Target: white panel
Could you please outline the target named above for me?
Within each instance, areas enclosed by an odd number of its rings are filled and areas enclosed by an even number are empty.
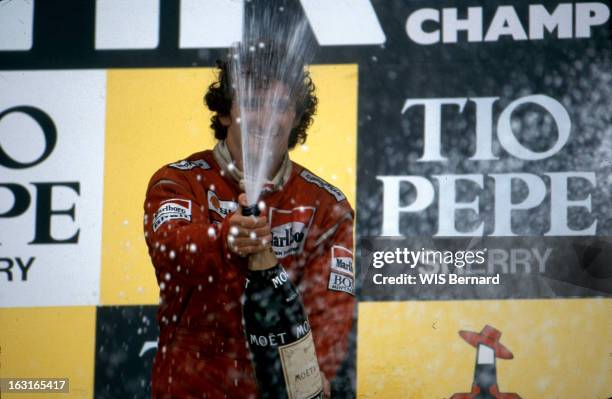
[[[477,364],[495,364],[495,352],[491,347],[481,344],[478,345]]]
[[[91,70],[87,71],[22,71],[0,72],[0,113],[17,106],[30,106],[38,109],[51,119],[57,133],[56,145],[48,157],[36,165],[18,169],[10,168],[0,164],[0,183],[16,183],[27,190],[31,199],[29,207],[20,215],[0,218],[0,307],[97,305],[99,300],[104,149],[106,80],[106,71]],[[47,142],[40,124],[26,113],[10,112],[0,119],[0,146],[9,157],[21,163],[34,162],[43,154]],[[34,239],[37,202],[42,199],[33,183],[49,183],[53,182],[77,182],[80,186],[80,194],[69,188],[58,186],[52,190],[51,207],[55,210],[65,210],[74,206],[75,218],[65,215],[55,215],[51,217],[50,229],[52,237],[59,239],[69,238],[80,229],[78,243],[50,244],[27,244]],[[13,207],[13,195],[5,188],[0,188],[0,215]],[[34,257],[24,282],[16,257],[24,264]],[[8,273],[4,270],[11,264],[12,281],[8,281]]]
[[[374,10],[369,0],[301,0],[302,5],[317,39],[320,45],[356,45],[381,44],[385,42],[386,38]]]
[[[240,41],[242,33],[243,5],[242,0],[180,0],[180,35],[179,44],[180,48],[218,48],[229,47],[232,43]]]
[[[148,49],[157,48],[159,41],[159,25],[160,9],[159,0],[96,0],[95,49]]]
[[[28,50],[32,48],[34,0],[13,0],[11,1],[0,1],[0,51],[11,51]]]

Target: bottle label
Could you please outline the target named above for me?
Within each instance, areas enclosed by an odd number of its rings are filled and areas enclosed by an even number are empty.
[[[322,381],[320,373],[311,332],[304,336],[304,337],[290,344],[278,347],[289,399],[301,399],[314,397],[322,391]]]

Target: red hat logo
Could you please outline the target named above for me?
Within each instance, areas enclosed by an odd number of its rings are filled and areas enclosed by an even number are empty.
[[[508,349],[499,342],[501,335],[500,331],[491,326],[486,325],[480,333],[465,331],[460,331],[459,334],[465,341],[477,349],[476,363],[475,368],[474,379],[470,393],[457,393],[452,395],[451,399],[522,399],[517,393],[500,393],[497,385],[496,364],[496,358],[507,359],[512,359],[513,355]]]

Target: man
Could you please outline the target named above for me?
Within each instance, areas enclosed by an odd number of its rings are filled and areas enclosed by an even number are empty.
[[[312,120],[317,102],[310,77],[304,72],[303,87],[290,98],[284,97],[287,104],[277,121],[278,129],[274,138],[275,149],[268,159],[272,167],[261,198],[267,208],[260,218],[241,216],[239,201],[245,206],[239,109],[228,78],[228,62],[219,62],[219,79],[209,87],[204,100],[214,114],[211,125],[218,141],[214,149],[193,154],[186,159],[163,167],[154,174],[149,183],[145,203],[145,236],[160,288],[160,303],[158,313],[160,332],[158,351],[153,365],[152,390],[154,398],[257,398],[257,387],[243,329],[240,300],[245,286],[248,258],[256,253],[262,269],[281,263],[300,292],[309,320],[326,392],[329,397],[329,384],[345,356],[354,308],[354,275],[352,261],[353,212],[345,197],[339,190],[288,158],[288,150],[306,139],[306,131]],[[283,82],[276,77],[261,89],[283,92]]]

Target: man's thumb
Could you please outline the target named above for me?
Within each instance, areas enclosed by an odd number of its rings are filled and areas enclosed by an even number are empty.
[[[244,207],[248,206],[247,201],[247,197],[245,193],[241,193],[238,198],[238,204],[240,207]]]

